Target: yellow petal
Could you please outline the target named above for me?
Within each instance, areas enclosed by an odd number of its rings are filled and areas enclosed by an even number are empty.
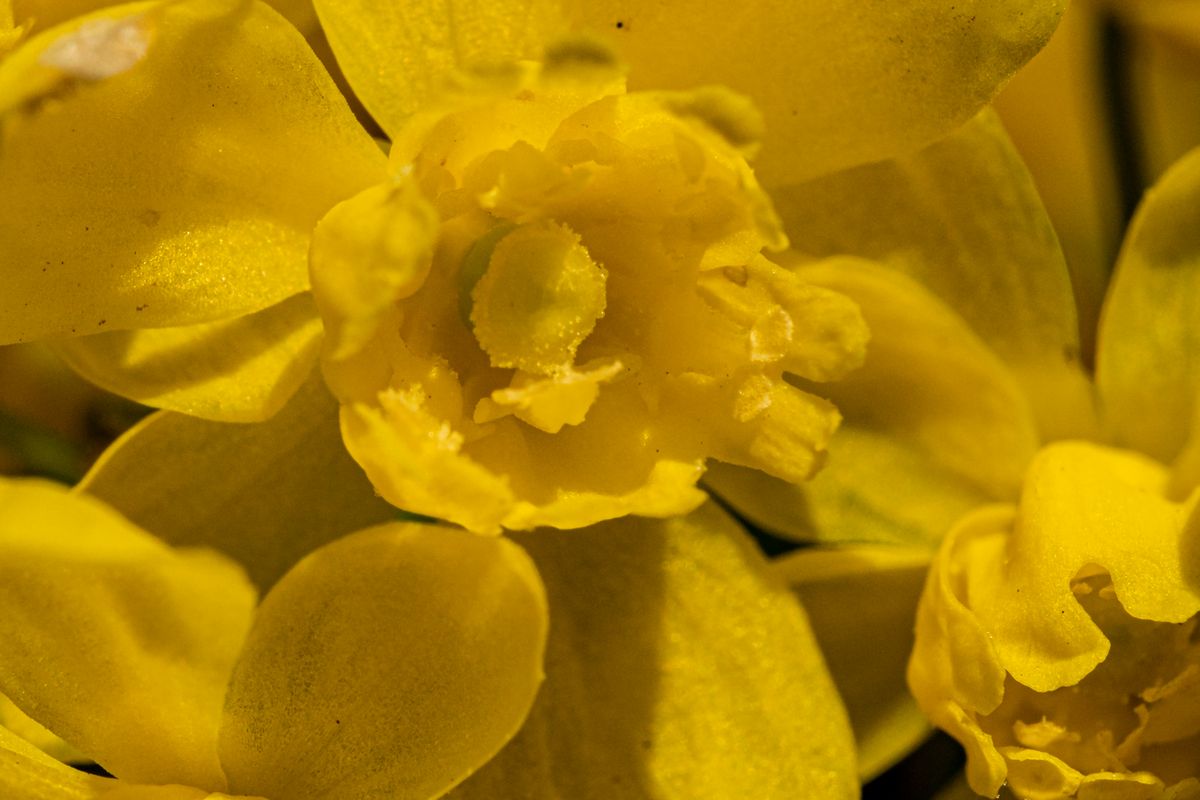
[[[532,555],[546,583],[552,615],[546,683],[522,732],[496,759],[449,797],[455,800],[556,800],[607,800],[614,797],[690,800],[848,798],[858,796],[850,730],[803,613],[785,587],[772,576],[751,542],[728,517],[710,504],[688,517],[658,522],[628,518],[569,533],[543,530],[513,535]]]
[[[5,695],[0,695],[0,726],[16,734],[27,742],[35,746],[37,750],[59,761],[81,763],[89,759],[21,711]]]
[[[256,422],[270,417],[284,405],[309,374],[318,357],[322,327],[309,294],[303,293],[272,307],[242,317],[182,327],[121,331],[63,340],[55,345],[57,352],[81,375],[107,390],[157,408],[163,408],[206,419],[233,422]]]
[[[1105,425],[1115,442],[1146,453],[1165,463],[1200,445],[1200,368],[1189,355],[1200,350],[1200,254],[1200,227],[1196,223],[1196,209],[1200,199],[1200,149],[1182,160],[1147,194],[1127,234],[1103,314],[1097,361],[1097,377]],[[1184,485],[1200,483],[1200,470],[1194,471]]]
[[[205,551],[174,551],[92,498],[69,495],[64,488],[38,481],[0,483],[0,604],[0,640],[7,642],[0,670],[0,687],[21,709],[123,779],[159,783],[177,782],[219,790],[225,783],[217,759],[216,736],[227,681],[249,625],[256,594],[239,569],[228,560]]]
[[[917,603],[934,551],[922,548],[862,546],[839,549],[805,549],[775,561],[772,566],[800,598],[850,717],[857,743],[860,779],[867,782],[904,756],[929,734],[930,726],[908,690],[904,676],[912,645]]]
[[[117,329],[185,325],[262,309],[308,287],[306,254],[311,228],[331,205],[382,178],[383,158],[300,35],[265,5],[227,0],[131,5],[106,10],[34,36],[0,65],[0,258],[6,265],[6,290],[0,297],[0,342],[94,333]]]
[[[1078,360],[1079,344],[1075,307],[1067,269],[1052,228],[1028,174],[993,114],[986,111],[958,132],[916,154],[773,192],[794,249],[813,256],[847,253],[873,258],[912,276],[958,312],[1009,367],[1032,404],[1043,438],[1091,435],[1093,414],[1088,385]]]
[[[114,780],[86,774],[47,757],[30,747],[19,738],[0,727],[0,795],[7,800],[97,800],[118,783]]]
[[[1200,611],[1200,588],[1191,584],[1196,575],[1181,553],[1181,534],[1191,507],[1167,501],[1161,494],[1168,478],[1164,469],[1140,455],[1073,441],[1045,447],[1031,466],[1021,500],[1019,522],[1006,542],[1000,539],[993,559],[976,558],[970,565],[969,603],[993,641],[1004,668],[1018,681],[1040,693],[1075,684],[1108,654],[1109,642],[1072,593],[1071,581],[1082,568],[1092,564],[1108,571],[1121,606],[1135,618],[1180,623]]]
[[[173,544],[212,546],[237,560],[261,589],[267,589],[306,553],[345,533],[392,518],[395,510],[377,497],[341,444],[335,402],[315,374],[279,413],[269,421],[251,426],[215,423],[166,412],[149,417],[112,446],[80,484],[80,490],[95,495]]]
[[[293,800],[377,797],[420,800],[437,798],[487,761],[515,733],[528,712],[542,678],[542,659],[547,631],[546,595],[533,564],[521,549],[507,540],[431,526],[392,524],[353,534],[313,553],[281,580],[263,603],[231,682],[221,732],[221,759],[233,791]]]
[[[369,109],[393,134],[406,117],[437,93],[451,71],[474,64],[540,56],[546,42],[571,30],[606,36],[630,65],[634,88],[688,88],[705,84],[724,84],[752,97],[765,113],[768,133],[760,168],[776,180],[802,179],[860,163],[886,158],[922,145],[955,128],[986,103],[1002,83],[1050,37],[1065,2],[922,2],[885,10],[847,0],[780,3],[758,0],[732,5],[714,0],[678,0],[646,6],[618,0],[577,4],[554,0],[452,3],[429,0],[404,5],[319,0],[316,4],[338,60]]]

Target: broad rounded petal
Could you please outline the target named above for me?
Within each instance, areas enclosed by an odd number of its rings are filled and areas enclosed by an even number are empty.
[[[548,0],[453,3],[429,0],[399,6],[356,1],[317,0],[316,5],[340,64],[372,113],[394,134],[404,119],[437,92],[453,70],[476,64],[540,55],[545,43],[571,31],[598,34],[610,40],[630,65],[632,87],[682,89],[705,84],[725,84],[751,97],[765,112],[768,133],[759,167],[773,181],[796,180],[895,155],[925,144],[958,126],[989,101],[1000,85],[1048,40],[1066,4],[1062,2],[1002,2],[926,0],[887,10],[850,1],[807,0],[785,3],[757,0],[732,5],[714,0],[674,0],[649,5],[622,0],[582,3]]]
[[[605,800],[616,797],[686,800],[849,798],[858,795],[851,732],[802,610],[735,523],[711,504],[685,518],[657,521],[628,518],[577,531],[542,530],[513,535],[532,555],[547,586],[552,616],[546,683],[521,734],[496,758],[449,797],[455,800]]]
[[[255,422],[269,418],[281,408],[305,380],[319,358],[322,328],[309,293],[303,293],[272,307],[242,317],[182,327],[121,331],[63,340],[54,347],[74,370],[101,387],[149,406],[171,410],[204,419],[232,422]]]
[[[866,782],[902,758],[930,733],[930,726],[907,688],[905,674],[912,647],[917,604],[934,551],[928,549],[867,546],[838,549],[805,549],[775,561],[772,566],[800,597],[840,694],[848,710],[857,741],[859,775]]]
[[[226,684],[250,622],[256,594],[240,569],[226,559],[206,551],[175,551],[92,498],[70,494],[63,488],[41,481],[6,481],[0,485],[0,602],[0,639],[7,643],[0,661],[0,688],[23,710],[122,779],[153,783],[184,783],[220,790],[225,782],[217,758],[216,737]]]
[[[227,317],[263,308],[308,288],[306,250],[312,226],[334,203],[383,177],[384,160],[300,35],[272,10],[256,2],[235,0],[191,0],[179,3],[148,3],[108,9],[34,36],[0,65],[0,259],[6,266],[6,290],[0,297],[0,341],[89,334],[118,329],[182,325]]]
[[[201,545],[215,548],[238,560],[259,588],[265,590],[307,553],[345,533],[394,518],[395,509],[376,497],[368,481],[343,449],[338,427],[337,405],[315,374],[274,418],[261,424],[241,425],[210,422],[165,412],[149,417],[111,447],[81,483],[79,489],[102,499],[130,518],[175,545]]]
[[[221,758],[233,791],[293,800],[377,797],[424,800],[440,796],[493,756],[515,733],[528,712],[540,684],[547,627],[546,597],[535,567],[525,553],[509,540],[440,527],[393,523],[354,534],[316,551],[285,576],[264,600],[230,685],[220,740]]]
[[[45,756],[11,733],[0,727],[0,795],[7,800],[96,800],[117,785],[116,781],[87,774]]]
[[[912,276],[957,311],[1012,370],[1032,405],[1044,439],[1093,435],[1094,416],[1088,383],[1079,361],[1079,340],[1074,300],[1066,266],[1055,235],[1031,179],[993,113],[986,111],[958,132],[912,156],[857,169],[812,182],[785,187],[772,194],[795,250],[814,256],[845,253],[869,257]]]
[[[1106,428],[1115,442],[1144,452],[1168,464],[1185,450],[1200,448],[1200,364],[1187,356],[1200,350],[1200,248],[1200,231],[1195,210],[1200,202],[1200,149],[1180,161],[1146,196],[1128,232],[1103,314],[1097,360],[1097,378]],[[1191,474],[1191,486],[1200,480],[1200,469]]]

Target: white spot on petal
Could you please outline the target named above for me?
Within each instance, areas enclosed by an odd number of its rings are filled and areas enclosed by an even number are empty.
[[[86,22],[77,30],[54,41],[42,54],[39,60],[41,64],[59,69],[77,78],[94,81],[103,80],[128,71],[144,58],[149,48],[150,32],[144,14],[120,19],[97,19]]]

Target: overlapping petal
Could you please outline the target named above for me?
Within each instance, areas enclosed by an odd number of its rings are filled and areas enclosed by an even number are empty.
[[[857,796],[851,731],[802,611],[735,523],[710,503],[687,517],[663,521],[628,518],[577,531],[540,530],[512,535],[530,552],[548,588],[552,633],[546,657],[547,681],[521,734],[482,770],[451,795],[456,800],[522,800],[648,798],[659,800],[726,800],[734,796],[778,800],[797,797],[846,798]]]
[[[116,785],[115,781],[86,774],[47,757],[36,749],[0,726],[0,790],[4,797],[13,800],[96,800]]]
[[[273,11],[253,1],[192,0],[182,3],[152,3],[107,9],[34,36],[0,64],[0,257],[6,265],[6,290],[0,298],[0,342],[202,322],[265,308],[308,287],[306,253],[310,229],[331,205],[382,177],[383,158],[300,35]]]
[[[217,790],[225,786],[214,743],[226,684],[249,625],[256,594],[240,570],[226,559],[205,551],[174,551],[91,498],[68,495],[64,489],[38,481],[0,483],[0,605],[0,635],[6,651],[0,670],[0,688],[23,710],[119,776],[136,782],[182,782]]]
[[[318,0],[317,8],[339,61],[372,114],[394,135],[408,116],[437,94],[452,71],[480,63],[539,57],[546,43],[569,32],[586,32],[607,38],[631,65],[635,88],[688,88],[702,84],[724,84],[752,97],[766,115],[768,133],[760,167],[772,182],[802,179],[862,163],[895,156],[928,143],[965,121],[989,100],[1001,84],[1049,38],[1066,3],[1058,2],[950,2],[927,0],[885,10],[852,2],[773,2],[758,0],[732,5],[714,0],[661,2],[649,6],[621,0],[582,3],[548,0],[455,3],[433,0],[398,5]]]
[[[233,792],[299,800],[375,797],[420,800],[438,797],[483,764],[515,733],[529,709],[541,680],[547,620],[546,598],[535,567],[522,550],[504,538],[480,537],[458,530],[411,524],[390,524],[351,535],[314,552],[280,581],[261,605],[230,685],[220,737],[221,760]]]
[[[259,588],[266,590],[304,555],[337,537],[391,519],[396,510],[376,496],[360,470],[345,452],[338,430],[336,403],[315,374],[280,413],[267,422],[251,425],[215,423],[164,411],[150,417],[126,435],[104,455],[78,488],[109,503],[120,512],[175,545],[201,544],[219,549],[243,564]]]
[[[239,317],[182,327],[118,331],[64,340],[55,344],[55,349],[76,372],[105,389],[153,407],[170,410],[203,419],[233,422],[257,422],[274,415],[303,383],[318,360],[322,328],[309,293],[303,293],[261,311]]]

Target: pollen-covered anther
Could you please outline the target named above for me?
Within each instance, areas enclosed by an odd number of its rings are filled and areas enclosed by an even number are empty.
[[[42,65],[56,68],[75,78],[92,81],[100,81],[128,71],[146,57],[153,33],[146,15],[140,14],[119,19],[97,19],[86,22],[75,31],[52,42],[41,55],[39,60]]]
[[[517,371],[510,386],[496,391],[479,401],[474,412],[474,423],[483,424],[511,414],[535,428],[551,434],[559,432],[564,425],[580,425],[599,395],[600,385],[613,381],[628,370],[622,362],[609,359],[598,360],[577,370],[569,365],[548,378]]]
[[[605,310],[607,271],[593,260],[577,235],[561,225],[549,221],[523,225],[507,235],[495,246],[485,272],[472,291],[471,319],[476,339],[495,367],[517,369],[545,376],[573,362],[577,348],[592,331]]]

